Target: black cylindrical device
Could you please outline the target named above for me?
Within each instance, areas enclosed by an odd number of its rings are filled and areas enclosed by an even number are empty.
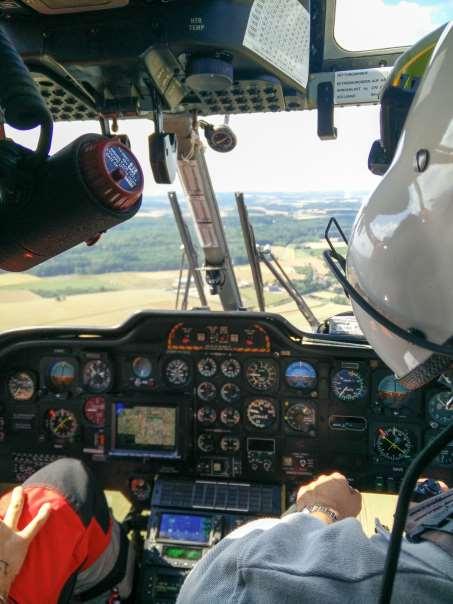
[[[117,140],[95,134],[88,134],[82,136],[42,163],[31,165],[31,183],[27,194],[16,195],[3,193],[0,205],[0,269],[14,271],[26,270],[83,242],[94,241],[102,233],[134,216],[141,205],[143,186],[143,174],[139,163],[129,148]],[[27,165],[27,157],[22,164]]]

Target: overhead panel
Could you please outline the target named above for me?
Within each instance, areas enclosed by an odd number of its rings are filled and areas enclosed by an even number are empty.
[[[123,7],[129,5],[129,0],[24,0],[24,3],[40,13],[47,14],[53,14],[76,13],[97,10],[109,9]]]

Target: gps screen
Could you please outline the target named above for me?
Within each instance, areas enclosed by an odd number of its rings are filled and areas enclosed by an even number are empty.
[[[176,448],[176,408],[164,406],[138,406],[121,402],[115,404],[116,425],[115,448],[127,451],[172,450]]]
[[[192,542],[204,544],[209,542],[212,526],[212,519],[208,516],[189,515],[162,513],[159,531],[159,537],[162,539],[179,542]]]

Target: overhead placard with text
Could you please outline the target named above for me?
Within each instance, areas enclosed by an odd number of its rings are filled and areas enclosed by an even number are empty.
[[[243,45],[264,59],[298,84],[305,88],[308,80],[309,67],[310,15],[306,8],[297,0],[255,0],[252,6],[244,38]]]
[[[382,89],[386,82],[391,68],[387,67],[335,72],[334,105],[377,103],[379,102]]]

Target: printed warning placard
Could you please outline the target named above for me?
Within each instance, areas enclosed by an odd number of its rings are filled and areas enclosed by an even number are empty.
[[[335,72],[334,99],[334,104],[339,105],[346,104],[369,103],[375,103],[379,102],[382,89],[386,82],[391,68],[387,67]]]
[[[251,9],[244,39],[243,45],[273,65],[300,85],[306,87],[308,79],[309,63],[310,23],[310,14],[298,0],[255,0]]]

